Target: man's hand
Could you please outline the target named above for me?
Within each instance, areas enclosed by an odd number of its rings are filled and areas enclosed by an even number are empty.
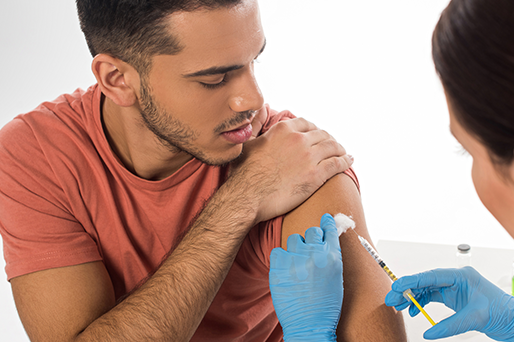
[[[303,202],[328,180],[336,174],[343,172],[351,166],[353,160],[346,152],[344,148],[327,133],[304,119],[300,118],[280,122],[271,127],[269,131],[245,144],[243,155],[232,164],[232,170],[230,180],[234,189],[237,189],[256,212],[255,224],[286,213],[293,209]]]
[[[274,307],[284,332],[284,340],[288,342],[295,341],[336,341],[336,328],[340,317],[343,298],[343,267],[340,247],[337,230],[334,220],[330,214],[325,214],[321,220],[321,229],[317,227],[310,228],[306,231],[304,240],[300,235],[296,234],[289,236],[287,253],[283,248],[274,248],[270,256],[270,288]]]
[[[268,116],[268,112],[265,106],[264,106],[259,110],[258,110],[252,122],[252,135],[250,139],[250,140],[254,139],[259,136],[260,132],[261,132],[262,128],[266,122]]]

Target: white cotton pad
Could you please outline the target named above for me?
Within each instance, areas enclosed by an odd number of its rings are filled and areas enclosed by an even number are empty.
[[[354,221],[349,217],[341,213],[338,213],[334,218],[339,236],[343,233],[344,233],[350,228],[354,229],[356,225]]]

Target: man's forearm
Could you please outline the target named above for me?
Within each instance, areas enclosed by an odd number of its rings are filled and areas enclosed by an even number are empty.
[[[306,199],[330,177],[345,170],[352,163],[343,148],[326,133],[317,129],[314,125],[303,119],[294,119],[278,123],[262,136],[245,143],[245,152],[237,162],[231,164],[231,175],[222,187],[218,190],[179,245],[145,284],[119,304],[97,319],[91,318],[92,323],[75,336],[77,341],[123,341],[160,340],[189,341],[203,318],[230,269],[242,242],[250,229],[257,223],[287,213]]]
[[[234,187],[226,183],[211,200],[182,241],[156,272],[146,283],[111,310],[90,324],[78,337],[78,341],[100,340],[105,341],[139,341],[146,340],[159,341],[164,340],[189,341],[200,323],[224,280],[247,233],[252,226],[255,215],[250,204],[246,206],[236,199],[241,197],[234,194]]]

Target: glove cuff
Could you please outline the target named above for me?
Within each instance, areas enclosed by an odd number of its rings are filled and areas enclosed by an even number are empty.
[[[311,331],[304,331],[300,332],[296,331],[298,332],[288,333],[284,332],[284,342],[310,342],[314,341],[319,342],[337,342],[337,337],[335,331],[329,332],[319,331],[315,332]]]

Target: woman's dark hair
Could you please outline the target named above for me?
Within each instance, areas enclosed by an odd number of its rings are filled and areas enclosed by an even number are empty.
[[[485,145],[494,164],[501,166],[510,165],[514,159],[514,0],[452,0],[442,14],[433,34],[432,43],[432,52],[436,70],[440,78],[446,93],[454,110],[454,114],[459,123],[472,135]]]
[[[215,9],[221,7],[228,7],[236,5],[243,0],[76,0],[77,9],[81,27],[92,55],[94,56],[100,53],[105,53],[131,64],[141,73],[147,71],[150,65],[150,57],[161,54],[171,55],[176,54],[183,48],[177,38],[169,33],[169,27],[165,20],[170,14],[180,11],[190,12],[200,9]]]

